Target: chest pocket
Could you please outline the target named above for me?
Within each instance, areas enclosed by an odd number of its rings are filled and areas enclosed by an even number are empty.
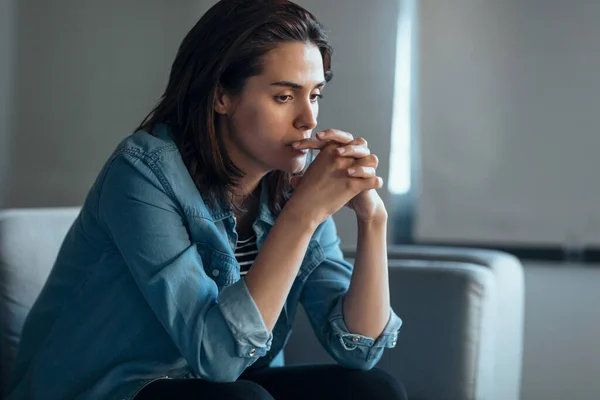
[[[236,282],[239,278],[239,272],[236,259],[230,255],[220,251],[204,243],[197,243],[198,251],[202,259],[204,269],[206,274],[210,278],[216,283],[219,290]]]

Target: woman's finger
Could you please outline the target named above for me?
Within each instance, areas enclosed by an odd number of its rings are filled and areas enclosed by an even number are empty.
[[[292,143],[292,146],[296,149],[300,150],[305,149],[316,149],[320,150],[326,146],[329,142],[325,141],[322,141],[316,138],[309,138],[307,139],[303,139],[303,140]]]
[[[367,140],[362,137],[360,137],[355,139],[346,145],[352,145],[366,147],[368,148],[368,144]]]
[[[357,158],[355,162],[350,166],[348,168],[361,166],[364,167],[371,167],[376,169],[378,167],[379,161],[377,156],[373,154],[370,154],[362,158]]]
[[[348,145],[340,147],[336,150],[338,155],[346,157],[363,158],[369,156],[371,153],[369,148],[364,146],[356,145]]]
[[[293,147],[299,150],[304,149],[317,149],[319,150],[326,146],[329,143],[337,143],[341,145],[352,144],[352,140],[348,141],[347,139],[342,136],[328,136],[328,138],[324,139],[320,139],[317,133],[317,137],[313,138],[309,138],[305,139],[292,143]],[[328,139],[330,137],[333,139]]]
[[[359,178],[371,178],[376,176],[376,169],[372,167],[360,166],[354,166],[348,169],[348,175],[352,177]]]
[[[350,157],[359,158],[365,157],[370,154],[370,150],[367,142],[365,138],[359,137],[346,144],[338,149],[338,154]]]
[[[366,178],[358,179],[353,179],[351,183],[352,188],[357,192],[361,192],[366,190],[375,189],[379,189],[383,187],[383,179],[378,176],[371,176]]]
[[[318,132],[315,138],[308,138],[292,143],[292,146],[297,149],[321,149],[328,143],[337,143],[346,146],[351,146],[368,148],[367,141],[362,137],[354,139],[354,137],[350,134],[342,131],[334,130],[326,130],[328,131]]]
[[[316,136],[319,140],[330,141],[334,141],[341,144],[348,144],[354,140],[354,136],[352,134],[338,130],[334,129],[328,129],[317,133]]]

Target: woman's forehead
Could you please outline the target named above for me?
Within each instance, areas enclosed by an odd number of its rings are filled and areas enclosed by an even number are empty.
[[[261,76],[264,80],[269,81],[269,84],[277,82],[290,82],[302,85],[315,86],[324,81],[324,73],[322,56],[317,46],[313,44],[300,42],[281,43],[276,49],[275,49],[266,54],[263,59],[263,68]]]

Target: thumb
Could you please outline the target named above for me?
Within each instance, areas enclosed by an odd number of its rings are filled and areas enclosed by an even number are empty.
[[[298,175],[296,176],[292,176],[290,182],[291,185],[293,189],[297,189],[296,188],[300,183],[303,177]]]

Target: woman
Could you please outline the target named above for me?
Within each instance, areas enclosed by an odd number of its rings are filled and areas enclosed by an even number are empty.
[[[383,371],[373,368],[386,348],[394,346],[401,321],[390,308],[386,258],[386,210],[375,189],[383,185],[376,173],[377,158],[370,153],[365,140],[337,130],[321,131],[311,140],[323,89],[330,78],[331,48],[321,25],[304,9],[286,0],[223,0],[209,10],[183,40],[171,70],[169,83],[159,103],[137,130],[120,144],[101,171],[63,245],[47,283],[26,320],[8,399],[17,399],[289,399],[344,398],[405,399],[401,385]],[[273,368],[283,365],[282,355],[299,302],[305,309],[320,342],[339,365]],[[355,266],[344,261],[331,215],[347,204],[356,213],[359,236]],[[309,167],[305,168],[308,151],[321,150]]]

